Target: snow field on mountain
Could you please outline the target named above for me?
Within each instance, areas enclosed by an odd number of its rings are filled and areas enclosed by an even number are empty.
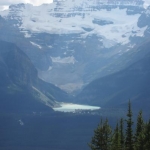
[[[72,55],[71,57],[67,57],[63,58],[59,57],[51,57],[53,63],[69,63],[74,64],[76,61],[74,57]]]
[[[102,9],[99,11],[83,11],[85,10],[80,11],[76,11],[70,12],[70,8],[75,8],[76,5],[79,6],[83,6],[76,3],[79,1],[74,2],[69,1],[62,3],[62,6],[57,7],[55,3],[47,5],[43,5],[36,7],[33,6],[28,4],[23,7],[15,9],[14,10],[15,12],[17,9],[17,14],[16,18],[21,21],[21,25],[19,26],[20,30],[25,32],[25,37],[30,37],[28,33],[24,31],[30,31],[32,33],[42,33],[59,34],[63,34],[82,33],[81,37],[84,38],[91,35],[95,34],[98,36],[102,37],[102,40],[104,47],[108,48],[117,44],[126,44],[130,42],[130,37],[133,36],[143,36],[144,32],[145,31],[147,27],[139,28],[137,25],[138,19],[140,16],[140,14],[131,15],[127,15],[126,10],[127,9],[118,9],[120,8],[113,9],[110,11],[105,10],[107,9]],[[93,23],[94,19],[101,21],[112,22],[112,24],[99,25],[95,23]],[[7,14],[7,16],[11,16],[13,17],[13,9],[8,10],[9,14],[5,12],[1,12],[1,15],[6,17]],[[63,10],[55,11],[55,10],[56,7],[61,8]],[[58,17],[54,16],[58,14],[62,16]],[[91,30],[87,31],[84,29],[87,28]]]
[[[43,48],[39,45],[35,43],[30,41],[30,43],[34,46],[39,47],[37,48],[41,49]]]

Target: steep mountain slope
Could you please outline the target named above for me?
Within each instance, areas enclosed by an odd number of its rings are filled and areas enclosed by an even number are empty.
[[[1,39],[15,43],[19,47],[27,54],[38,70],[39,77],[48,82],[52,83],[69,92],[72,92],[78,90],[96,78],[104,76],[113,73],[122,69],[136,61],[142,58],[144,54],[148,53],[148,51],[143,52],[143,54],[136,57],[133,56],[134,59],[130,60],[127,56],[137,52],[136,48],[149,38],[149,8],[143,8],[143,1],[125,1],[117,0],[119,1],[89,0],[82,0],[84,1],[76,0],[56,0],[51,4],[47,5],[45,4],[37,7],[27,4],[11,5],[7,11],[0,12],[1,17],[0,24],[1,22],[0,31],[0,39]],[[122,58],[128,61],[122,62]]]
[[[43,111],[52,110],[48,107],[53,107],[59,105],[55,102],[60,100],[60,101],[64,100],[64,101],[68,98],[66,93],[62,91],[58,88],[53,85],[46,83],[40,79],[39,79],[37,75],[37,71],[33,65],[28,57],[15,45],[7,42],[1,41],[0,42],[0,91],[1,95],[0,104],[0,111]]]
[[[150,65],[149,67],[150,59],[150,53],[142,59],[123,70],[108,76],[101,78],[98,79],[92,82],[86,87],[83,90],[76,98],[76,102],[92,104],[93,105],[98,105],[104,107],[118,107],[123,106],[128,102],[129,98],[133,104],[134,107],[138,109],[149,109],[150,105],[149,101],[150,97]],[[150,43],[146,44],[148,50],[150,46]]]

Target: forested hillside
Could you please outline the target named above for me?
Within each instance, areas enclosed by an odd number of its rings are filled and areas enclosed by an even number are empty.
[[[90,148],[93,150],[149,150],[150,146],[150,120],[146,121],[144,121],[142,113],[142,111],[140,111],[137,117],[137,120],[134,124],[133,117],[131,106],[131,103],[129,102],[128,106],[128,110],[126,118],[121,118],[121,119],[117,121],[115,129],[112,128],[109,124],[107,118],[104,122],[101,118],[101,121],[97,128],[96,128],[94,132],[94,136],[92,138],[91,143],[89,143]]]

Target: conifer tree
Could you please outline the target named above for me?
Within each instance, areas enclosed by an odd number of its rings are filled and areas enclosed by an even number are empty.
[[[132,125],[133,127],[132,115],[131,104],[129,100],[128,109],[126,123],[126,129],[124,132],[124,120],[122,119],[120,120],[120,124],[117,123],[116,127],[113,133],[112,134],[112,130],[108,123],[108,122],[107,118],[104,123],[101,121],[97,128],[94,132],[94,135],[90,144],[89,145],[92,150],[150,150],[150,119],[148,123],[144,123],[143,117],[142,115],[142,111],[140,111],[138,115],[137,120],[135,131],[135,133],[133,136],[133,132]]]
[[[98,126],[96,130],[94,132],[94,137],[93,135],[92,140],[90,144],[89,145],[92,150],[110,150],[111,135],[112,131],[108,123],[108,122],[107,118],[103,124],[102,119],[101,122]]]
[[[124,121],[122,117],[120,120],[120,140],[121,150],[124,150],[124,144],[125,142],[124,139],[125,141],[124,136]]]
[[[144,145],[144,150],[150,150],[150,119],[149,122],[145,125],[144,132],[145,130],[144,134],[145,136]]]
[[[104,141],[105,145],[104,143],[104,149],[102,150],[110,150],[111,142],[112,134],[112,130],[109,124],[108,125],[108,120],[106,119],[104,123],[103,130],[104,128]]]
[[[135,142],[134,140],[135,147],[134,145],[135,149],[136,150],[144,150],[144,144],[145,140],[144,142],[145,137],[144,132],[144,123],[142,115],[142,111],[140,111],[138,117],[137,118],[137,122],[135,136]]]
[[[133,126],[132,115],[131,104],[129,100],[128,106],[128,110],[127,117],[128,117],[126,121],[127,125],[126,132],[125,147],[125,150],[134,150],[133,141],[133,135],[132,124]]]
[[[98,126],[94,131],[94,136],[93,136],[90,144],[89,145],[92,150],[100,150],[101,147],[102,149],[104,144],[103,141],[103,123],[102,118],[100,124],[98,124]]]
[[[111,150],[121,150],[121,140],[119,128],[118,124],[118,122],[114,131],[114,133],[112,139]]]

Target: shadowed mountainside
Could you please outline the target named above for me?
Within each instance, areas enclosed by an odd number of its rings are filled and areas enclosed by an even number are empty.
[[[46,106],[52,107],[57,105],[56,101],[64,101],[68,99],[69,98],[67,94],[55,86],[51,84],[45,82],[38,78],[38,74],[37,71],[33,65],[28,57],[15,45],[11,43],[0,41],[0,85],[1,101],[0,110],[3,111],[26,111],[30,110],[31,111],[44,111],[49,110],[51,109]]]
[[[124,106],[128,101],[130,98],[134,108],[139,109],[149,109],[150,105],[149,101],[150,99],[150,64],[150,52],[149,54],[139,61],[135,63],[123,70],[113,74],[95,80],[85,87],[82,92],[78,95],[76,96],[75,101],[79,103],[84,103],[92,105],[96,105],[104,107],[117,107]]]

